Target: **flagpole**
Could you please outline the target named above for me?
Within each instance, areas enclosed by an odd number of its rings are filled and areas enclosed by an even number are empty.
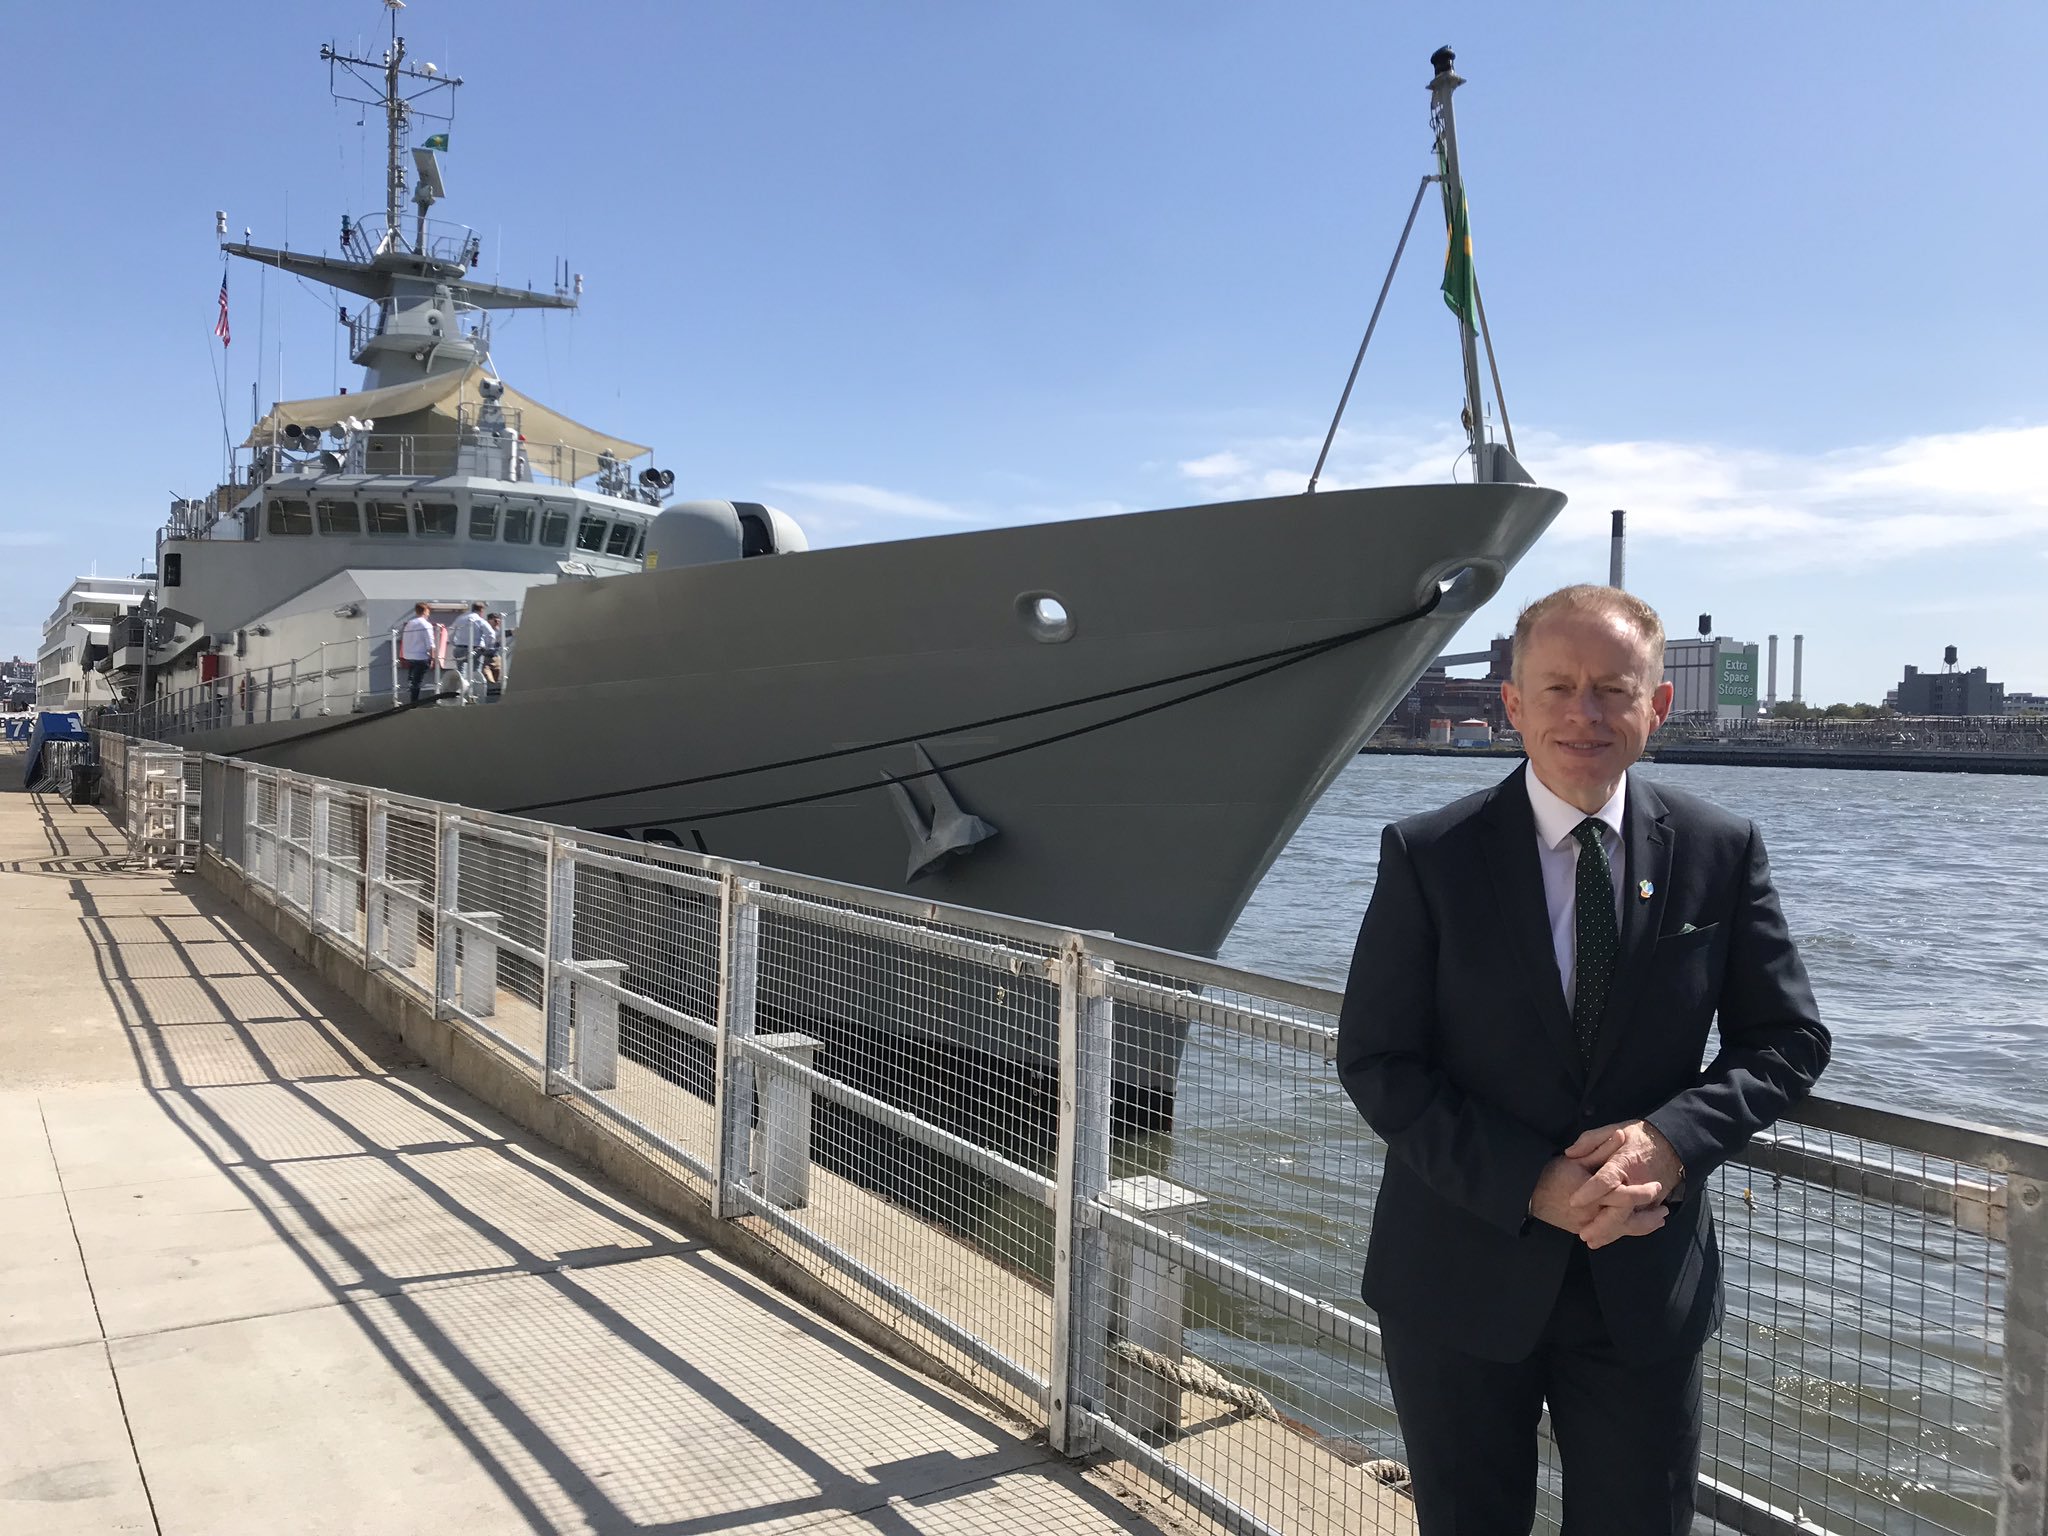
[[[1447,221],[1453,233],[1457,229],[1457,213],[1465,204],[1458,154],[1452,93],[1465,82],[1453,69],[1455,54],[1447,45],[1430,56],[1435,73],[1429,89],[1438,123],[1444,160]],[[1493,478],[1486,448],[1482,398],[1477,353],[1477,338],[1470,318],[1459,312],[1458,319],[1465,390],[1465,420],[1473,459],[1475,481],[1486,482]]]

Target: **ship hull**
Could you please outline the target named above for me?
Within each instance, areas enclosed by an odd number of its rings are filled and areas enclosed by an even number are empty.
[[[818,551],[561,584],[532,593],[505,698],[487,707],[443,707],[202,731],[180,742],[354,783],[701,848],[718,855],[1212,955],[1302,816],[1458,629],[1468,602],[1186,702],[1166,703],[1248,668],[1158,689],[1157,680],[1343,634],[1412,613],[1446,573],[1469,568],[1473,596],[1488,595],[1563,506],[1559,493],[1515,484],[1329,492]],[[887,777],[914,774],[928,758],[957,807],[996,832],[912,875],[918,842]],[[1074,626],[1063,642],[1033,634],[1028,599],[1053,594]],[[901,737],[908,743],[762,772],[733,771]],[[927,780],[906,785],[920,822],[935,812]],[[969,723],[1035,709],[1047,712],[997,725]],[[1070,701],[1116,690],[1134,691],[1077,708]]]

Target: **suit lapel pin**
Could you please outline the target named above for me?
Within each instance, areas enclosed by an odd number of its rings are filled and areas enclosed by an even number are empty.
[[[1648,879],[1644,879],[1638,882],[1638,894],[1640,900],[1647,901],[1651,899],[1654,894],[1655,887],[1652,881]]]

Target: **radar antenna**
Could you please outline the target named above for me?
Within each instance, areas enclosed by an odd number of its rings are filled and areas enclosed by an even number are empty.
[[[385,231],[377,254],[403,248],[402,211],[407,184],[404,157],[411,123],[416,118],[452,125],[452,91],[463,83],[459,76],[443,75],[431,61],[417,67],[407,63],[406,40],[396,32],[402,0],[385,0],[391,22],[391,41],[380,60],[363,59],[344,52],[335,44],[322,45],[321,58],[330,63],[330,89],[336,100],[382,109],[387,125]],[[421,158],[422,182],[415,250],[423,253],[425,210],[440,192],[438,172],[432,169],[431,151],[435,147],[432,136],[415,155]],[[449,93],[444,110],[436,111],[427,106],[443,90]]]

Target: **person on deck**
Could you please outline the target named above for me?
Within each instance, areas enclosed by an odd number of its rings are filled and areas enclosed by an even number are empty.
[[[1339,1019],[1339,1078],[1388,1151],[1365,1263],[1362,1297],[1377,1313],[1422,1536],[1524,1536],[1534,1522],[1538,1417],[1547,1404],[1562,1466],[1564,1536],[1644,1536],[1691,1532],[1700,1452],[1702,1344],[1721,1321],[1720,1267],[1705,1186],[1716,1168],[1807,1093],[1829,1060],[1831,1042],[1781,911],[1757,828],[1741,816],[1628,772],[1671,707],[1661,620],[1644,602],[1613,587],[1573,586],[1522,611],[1503,699],[1528,761],[1495,788],[1387,828]],[[1709,1029],[1718,1014],[1719,1050],[1702,1070]]]
[[[423,683],[434,660],[439,641],[436,629],[429,617],[430,607],[425,601],[414,604],[413,614],[401,626],[398,637],[399,657],[408,672],[409,704],[418,705]]]
[[[485,604],[480,601],[471,604],[470,609],[455,622],[450,636],[455,666],[467,682],[477,677],[494,637],[485,615]]]
[[[488,685],[494,689],[502,685],[503,675],[503,661],[505,640],[502,615],[494,612],[485,615],[491,634],[486,646],[483,664],[483,675]]]

